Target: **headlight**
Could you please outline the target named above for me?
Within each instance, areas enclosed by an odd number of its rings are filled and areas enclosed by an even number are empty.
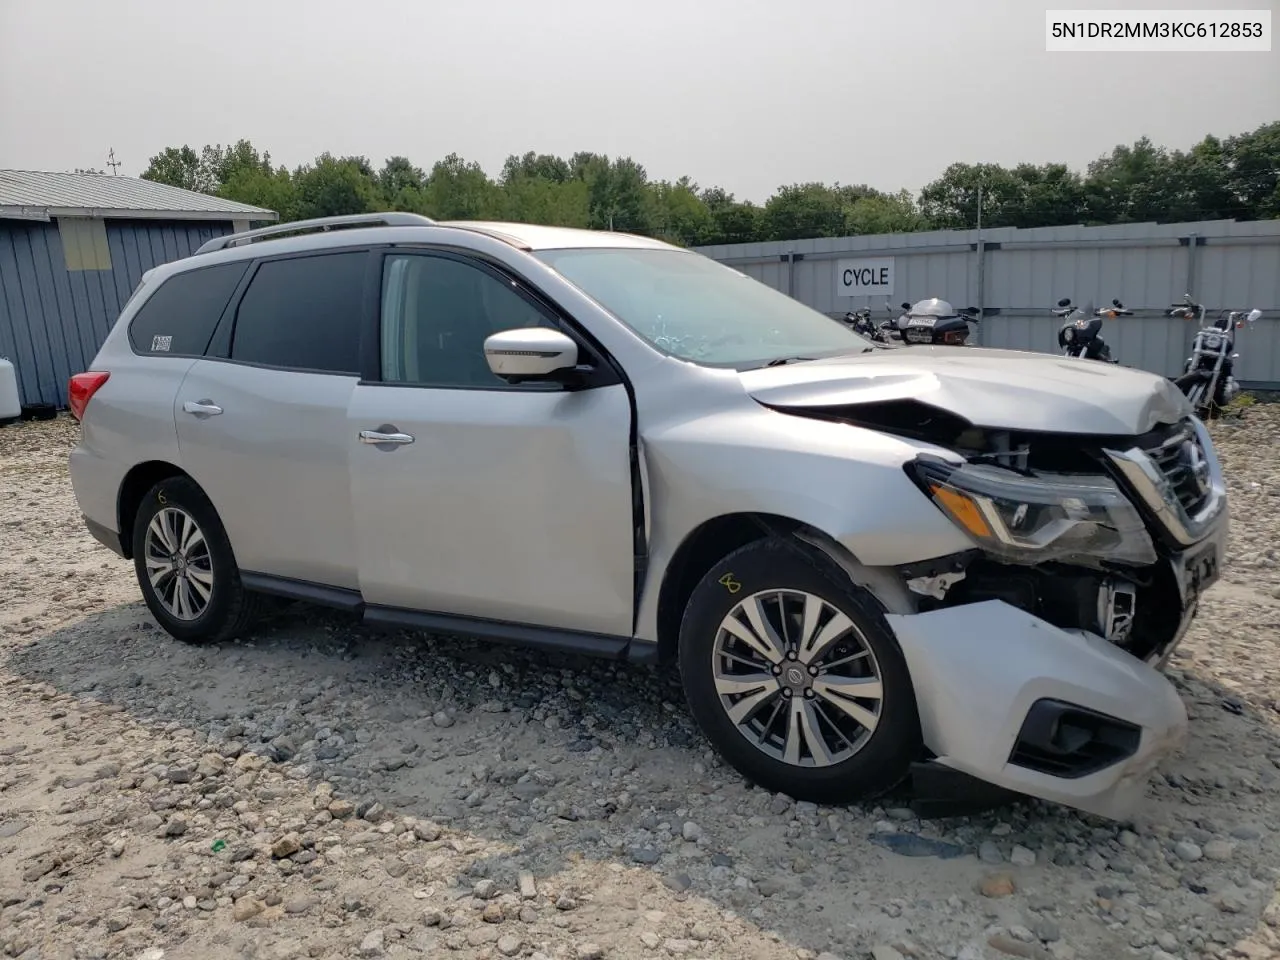
[[[1066,328],[1063,332],[1063,337],[1067,342],[1071,342],[1074,338],[1074,330],[1070,328]]]
[[[974,464],[957,466],[938,460],[921,458],[907,467],[938,507],[986,552],[1007,562],[1026,564],[1066,561],[1096,565],[1101,561],[1142,565],[1152,564],[1158,558],[1140,515],[1111,479],[1103,476],[1027,475],[998,467]]]
[[[1215,350],[1220,349],[1221,343],[1221,339],[1220,335],[1214,334],[1206,334],[1203,339],[1202,349]]]

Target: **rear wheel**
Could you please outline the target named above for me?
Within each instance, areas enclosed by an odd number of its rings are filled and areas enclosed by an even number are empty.
[[[774,538],[746,545],[716,565],[695,588],[681,625],[680,664],[685,693],[696,722],[721,755],[746,778],[767,789],[814,802],[844,803],[872,797],[891,789],[905,777],[920,748],[920,730],[913,690],[903,656],[874,598],[798,544]]]
[[[134,521],[132,544],[136,575],[146,603],[158,623],[172,636],[185,642],[219,642],[235,637],[247,629],[257,612],[258,598],[244,589],[226,533],[211,503],[197,485],[187,477],[171,477],[156,484],[144,497]]]

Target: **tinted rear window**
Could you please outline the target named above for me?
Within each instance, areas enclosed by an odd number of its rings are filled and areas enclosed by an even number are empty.
[[[360,324],[363,283],[368,253],[357,251],[262,262],[239,303],[230,356],[235,360],[293,369],[356,374],[359,369]]]
[[[248,260],[190,270],[172,275],[159,286],[143,304],[129,325],[129,337],[134,349],[142,353],[158,355],[203,355],[221,315],[248,266]]]

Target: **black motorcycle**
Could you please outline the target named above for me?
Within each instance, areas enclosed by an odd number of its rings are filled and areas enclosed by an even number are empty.
[[[906,344],[965,346],[970,334],[970,324],[978,322],[978,308],[969,307],[957,310],[948,302],[935,297],[912,304],[904,301],[900,306],[902,311],[895,321],[882,321],[880,328],[886,336],[899,340]],[[886,307],[892,313],[897,311],[887,302]]]
[[[870,308],[864,308],[859,310],[847,312],[842,320],[857,333],[875,342],[886,343],[883,329],[872,321]]]
[[[1057,308],[1050,312],[1064,322],[1058,333],[1057,341],[1065,356],[1117,363],[1112,357],[1109,345],[1101,338],[1100,333],[1104,319],[1113,319],[1119,316],[1133,316],[1133,311],[1129,310],[1117,299],[1113,299],[1111,306],[1092,310],[1075,306],[1069,297],[1058,300]]]
[[[1183,373],[1173,382],[1192,404],[1196,416],[1204,420],[1217,418],[1222,410],[1240,391],[1233,374],[1233,364],[1238,355],[1234,353],[1235,331],[1258,320],[1262,314],[1260,310],[1242,311],[1224,311],[1210,325],[1205,322],[1206,308],[1186,295],[1181,303],[1173,305],[1170,316],[1198,322],[1200,328],[1193,338],[1191,356],[1185,361]]]

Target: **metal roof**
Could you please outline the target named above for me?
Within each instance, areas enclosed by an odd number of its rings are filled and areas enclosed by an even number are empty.
[[[142,179],[104,174],[9,170],[0,170],[0,218],[24,219],[45,221],[60,216],[111,218],[189,220],[279,220],[275,211]]]

